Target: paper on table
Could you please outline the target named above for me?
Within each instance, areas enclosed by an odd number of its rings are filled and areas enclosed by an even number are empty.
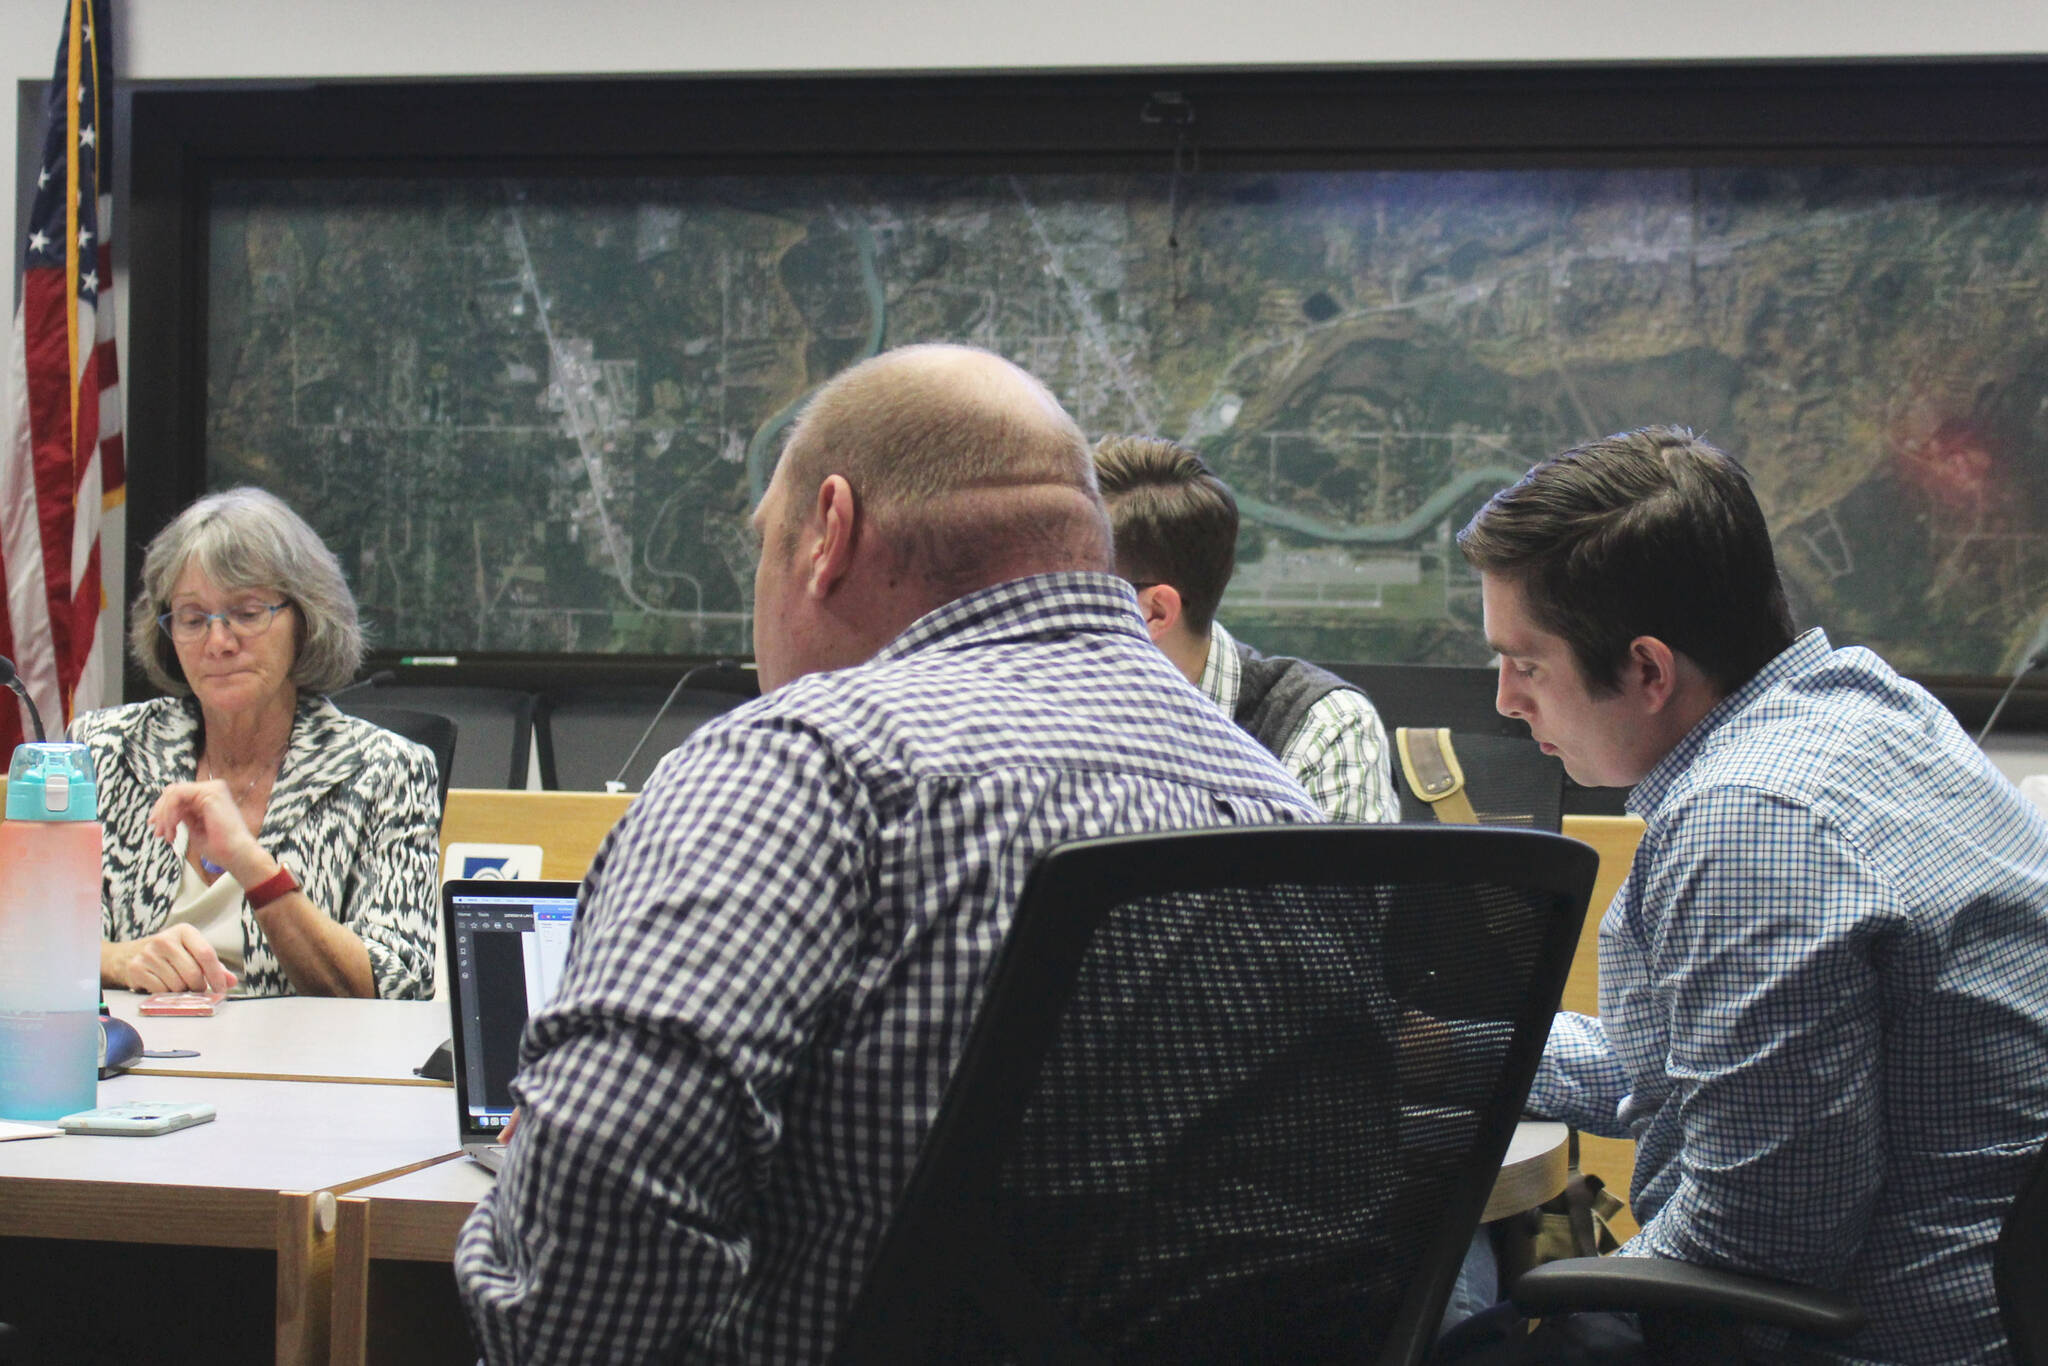
[[[22,1139],[30,1139],[60,1136],[63,1131],[59,1128],[41,1124],[16,1122],[0,1120],[0,1142]]]

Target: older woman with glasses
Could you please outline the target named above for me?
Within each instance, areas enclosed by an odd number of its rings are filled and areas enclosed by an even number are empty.
[[[204,498],[180,514],[148,547],[128,642],[147,675],[170,696],[81,716],[71,734],[92,748],[105,827],[102,982],[148,992],[199,990],[241,993],[421,997],[432,993],[438,837],[437,771],[429,750],[339,711],[322,695],[350,682],[364,653],[355,605],[335,556],[291,509],[269,493],[243,487]]]

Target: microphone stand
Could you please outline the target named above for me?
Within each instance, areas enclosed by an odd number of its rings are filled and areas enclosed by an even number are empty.
[[[720,677],[746,672],[734,659],[718,659],[711,664],[701,664],[684,672],[655,713],[637,741],[633,741],[633,752],[618,769],[618,775],[603,786],[606,793],[622,793],[627,790],[627,773],[653,733],[653,728],[660,724],[684,689],[694,682],[711,682],[712,690],[730,690],[716,684]]]
[[[27,709],[33,724],[37,743],[47,743],[45,727],[39,712],[24,683],[20,678],[12,661],[4,656],[0,656],[0,683],[16,694]]]
[[[2003,690],[1986,722],[1975,738],[1975,743],[1981,748],[2021,680],[2034,671],[2048,664],[2048,651],[2043,651],[2024,661]]]
[[[605,781],[606,793],[622,793],[627,790],[624,779],[632,764],[653,733],[656,727],[682,691],[690,675],[688,671],[681,676],[639,737],[614,779]]]

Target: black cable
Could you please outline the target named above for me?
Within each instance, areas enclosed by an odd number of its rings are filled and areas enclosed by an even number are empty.
[[[27,708],[33,723],[36,743],[46,743],[46,731],[38,709],[19,676],[12,661],[4,656],[0,656],[0,685],[4,685],[16,694]]]

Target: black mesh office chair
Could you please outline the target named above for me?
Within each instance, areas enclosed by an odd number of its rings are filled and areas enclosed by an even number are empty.
[[[679,689],[661,685],[591,685],[545,693],[535,714],[541,784],[548,789],[602,791],[609,780],[622,777],[627,791],[639,791],[660,759],[706,721],[743,704],[746,699],[735,692],[685,686]]]
[[[459,728],[453,720],[442,714],[406,708],[366,704],[342,708],[357,717],[427,747],[433,752],[438,770],[438,809],[445,816],[448,792],[456,759]]]
[[[1750,1361],[1742,1340],[1745,1325],[1781,1328],[1817,1339],[1840,1339],[1855,1334],[1866,1321],[1861,1307],[1843,1295],[1813,1287],[1664,1259],[1576,1257],[1537,1266],[1517,1278],[1509,1293],[1520,1312],[1543,1317],[1590,1310],[1636,1313],[1652,1359],[1673,1366],[1733,1366]],[[2043,1215],[2048,1213],[2048,1182],[2040,1159],[2002,1227],[1994,1264],[2002,1317],[2022,1366],[2034,1361],[2048,1319],[2048,1280],[2044,1280]]]
[[[1736,1366],[1750,1360],[1743,1348],[1742,1331],[1745,1324],[1776,1327],[1819,1338],[1832,1339],[1853,1335],[1864,1323],[1863,1310],[1847,1297],[1820,1289],[1662,1259],[1643,1257],[1573,1257],[1537,1266],[1516,1279],[1510,1293],[1518,1310],[1541,1317],[1595,1309],[1637,1313],[1651,1360],[1670,1366]]]
[[[1494,829],[1319,825],[1089,840],[1052,851],[1032,873],[938,1119],[849,1319],[836,1359],[843,1365],[1000,1359],[1071,1362],[1418,1361],[1425,1352],[1519,1116],[1568,968],[1598,862],[1591,848],[1552,835]]]
[[[1745,1361],[1740,1335],[1743,1324],[1776,1326],[1827,1339],[1848,1337],[1864,1324],[1862,1309],[1842,1295],[1813,1288],[1666,1260],[1646,1258],[1573,1258],[1535,1268],[1516,1281],[1511,1296],[1522,1312],[1538,1315],[1597,1309],[1638,1313],[1655,1359],[1685,1366],[1728,1366]],[[1993,1269],[2001,1319],[2018,1366],[2044,1366],[2048,1361],[2048,1147],[2034,1157],[2026,1179],[2005,1218],[1994,1250]]]
[[[444,781],[456,787],[524,790],[528,786],[536,703],[535,694],[514,689],[477,686],[396,685],[359,688],[332,699],[341,711],[364,716],[371,708],[402,708],[441,714],[455,721],[463,740],[454,757],[452,772],[444,768]]]
[[[2033,1160],[2030,1172],[2002,1226],[1994,1254],[1994,1276],[2003,1322],[2018,1366],[2048,1366],[2048,1144]]]

